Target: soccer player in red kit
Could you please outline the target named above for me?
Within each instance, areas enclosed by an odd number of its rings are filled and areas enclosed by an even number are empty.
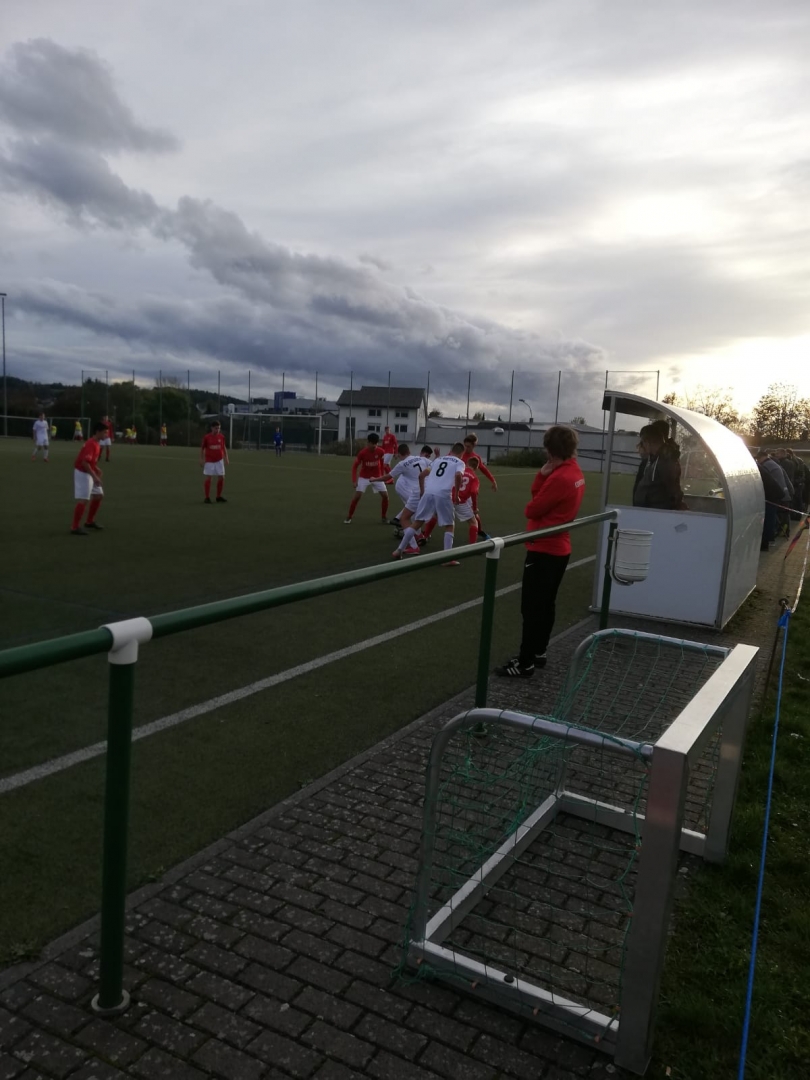
[[[223,503],[228,501],[222,496],[225,471],[225,464],[229,464],[225,438],[221,431],[220,421],[213,421],[209,427],[209,433],[205,435],[201,443],[200,458],[200,464],[204,472],[204,503],[211,503],[210,493],[212,476],[217,476],[216,502]]]
[[[382,479],[384,451],[378,444],[379,436],[373,432],[367,436],[367,446],[358,452],[352,464],[352,484],[356,489],[356,493],[350,505],[345,523],[351,523],[356,507],[369,485],[382,496],[382,521],[387,525],[387,514],[389,502],[385,483]]]
[[[480,483],[477,473],[481,460],[475,455],[471,455],[467,461],[455,501],[455,516],[457,522],[468,524],[469,528],[468,541],[470,545],[478,541],[477,501]]]
[[[114,437],[114,424],[106,414],[101,420],[101,424],[104,429],[100,442],[100,446],[104,448],[106,452],[105,462],[110,462],[110,450]]]
[[[94,522],[104,494],[101,485],[102,476],[98,464],[107,427],[102,421],[94,426],[93,435],[83,445],[74,463],[74,495],[76,500],[71,531],[73,535],[87,535],[86,529],[101,531],[103,527]],[[85,528],[81,527],[82,516],[89,500],[90,506]]]
[[[386,425],[384,433],[380,444],[384,455],[383,462],[387,471],[390,466],[393,459],[397,454],[398,450],[398,440],[396,436],[390,432],[390,428]],[[392,484],[393,480],[390,478],[384,482],[388,484]]]

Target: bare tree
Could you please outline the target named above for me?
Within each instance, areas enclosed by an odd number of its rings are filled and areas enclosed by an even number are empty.
[[[752,418],[752,427],[759,439],[773,439],[785,441],[805,436],[810,427],[810,400],[798,396],[797,387],[789,384],[776,383],[770,385],[755,407]]]

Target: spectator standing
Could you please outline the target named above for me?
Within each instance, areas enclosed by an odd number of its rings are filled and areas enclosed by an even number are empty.
[[[546,653],[555,619],[557,594],[570,558],[571,549],[570,532],[527,542],[521,596],[522,634],[519,652],[503,666],[495,669],[495,674],[507,678],[529,678],[546,664]],[[528,529],[533,531],[572,521],[578,512],[585,490],[585,480],[575,457],[578,440],[576,431],[566,426],[554,425],[544,435],[544,445],[548,458],[536,476],[531,489],[532,498],[525,508]]]
[[[639,450],[643,456],[637,474],[633,492],[633,506],[672,510],[686,510],[681,483],[680,448],[668,435],[668,427],[665,421],[658,421],[641,428]]]

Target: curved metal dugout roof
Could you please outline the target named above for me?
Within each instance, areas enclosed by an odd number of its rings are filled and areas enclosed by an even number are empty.
[[[602,406],[611,416],[611,434],[615,425],[615,414],[621,414],[653,419],[674,419],[701,442],[714,461],[725,498],[728,524],[723,590],[720,600],[720,614],[735,610],[750,591],[751,585],[736,573],[737,554],[746,553],[742,561],[750,562],[755,541],[758,552],[764,508],[764,492],[759,470],[748,448],[741,438],[714,419],[693,411],[632,394],[606,389]]]

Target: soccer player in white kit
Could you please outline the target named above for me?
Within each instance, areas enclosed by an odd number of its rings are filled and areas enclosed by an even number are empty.
[[[406,528],[400,546],[393,554],[393,558],[399,559],[412,542],[419,527],[434,516],[444,529],[444,551],[452,550],[454,538],[455,511],[453,497],[459,491],[466,464],[460,459],[464,449],[463,444],[457,442],[450,452],[434,461],[427,470],[420,471],[419,483],[422,494],[415,512],[413,525]],[[458,565],[458,560],[452,560],[445,565]]]
[[[43,450],[44,462],[48,464],[49,454],[49,447],[50,425],[45,417],[45,413],[40,413],[38,418],[33,424],[33,430],[32,435],[34,443],[34,449],[31,460],[36,460],[39,451]]]
[[[399,462],[381,478],[385,483],[390,479],[395,480],[395,490],[402,500],[404,505],[397,519],[403,531],[408,526],[418,506],[421,495],[419,484],[419,474],[430,468],[432,449],[428,446],[423,446],[419,455],[412,455],[406,442],[398,445]],[[405,550],[409,554],[418,553],[418,547],[414,544]]]

